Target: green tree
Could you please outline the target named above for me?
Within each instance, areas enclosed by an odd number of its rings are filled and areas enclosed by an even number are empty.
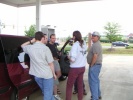
[[[72,36],[68,36],[66,39],[66,41],[70,39],[71,37]]]
[[[88,42],[88,36],[87,34],[84,38],[83,36],[83,40],[87,42]]]
[[[122,35],[118,34],[116,40],[118,41],[122,41]]]
[[[28,30],[25,29],[24,33],[25,31],[25,36],[33,37],[35,34],[36,30],[36,26],[35,25],[31,25]]]
[[[105,25],[107,26],[104,26],[106,36],[110,43],[111,43],[118,40],[119,38],[120,40],[120,35],[118,34],[120,31],[120,27],[118,23],[115,23],[111,22],[113,23],[109,22]],[[112,49],[112,44],[111,47]]]

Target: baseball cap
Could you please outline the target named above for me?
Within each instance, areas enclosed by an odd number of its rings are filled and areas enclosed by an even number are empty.
[[[96,36],[100,37],[100,36],[99,32],[96,32],[96,31],[92,33],[92,36]]]

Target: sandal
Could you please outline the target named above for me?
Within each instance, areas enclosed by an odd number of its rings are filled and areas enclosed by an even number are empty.
[[[58,88],[57,90],[57,94],[61,94],[61,92]]]
[[[87,95],[87,92],[85,91],[82,93],[85,95]]]
[[[74,91],[73,94],[77,94],[77,91]]]

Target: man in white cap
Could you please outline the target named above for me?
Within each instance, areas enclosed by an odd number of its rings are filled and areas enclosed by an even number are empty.
[[[91,38],[93,43],[88,53],[87,57],[87,61],[89,65],[89,72],[88,76],[89,84],[91,95],[91,100],[97,100],[101,99],[100,83],[99,76],[100,71],[102,66],[102,47],[99,40],[100,40],[100,34],[97,32],[93,32],[92,34],[92,38]]]

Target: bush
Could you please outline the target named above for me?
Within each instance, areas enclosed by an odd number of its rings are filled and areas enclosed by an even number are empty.
[[[25,31],[25,36],[34,37],[36,30],[36,26],[35,25],[31,25],[28,30],[25,29],[24,33]]]
[[[126,47],[124,48],[126,49],[133,49],[133,46],[128,46]]]
[[[121,41],[126,43],[129,42],[125,39],[124,39]]]
[[[133,39],[129,39],[129,41],[128,39],[129,43],[133,43]]]
[[[105,43],[109,43],[109,41],[110,40],[101,38],[100,41],[100,42]]]

